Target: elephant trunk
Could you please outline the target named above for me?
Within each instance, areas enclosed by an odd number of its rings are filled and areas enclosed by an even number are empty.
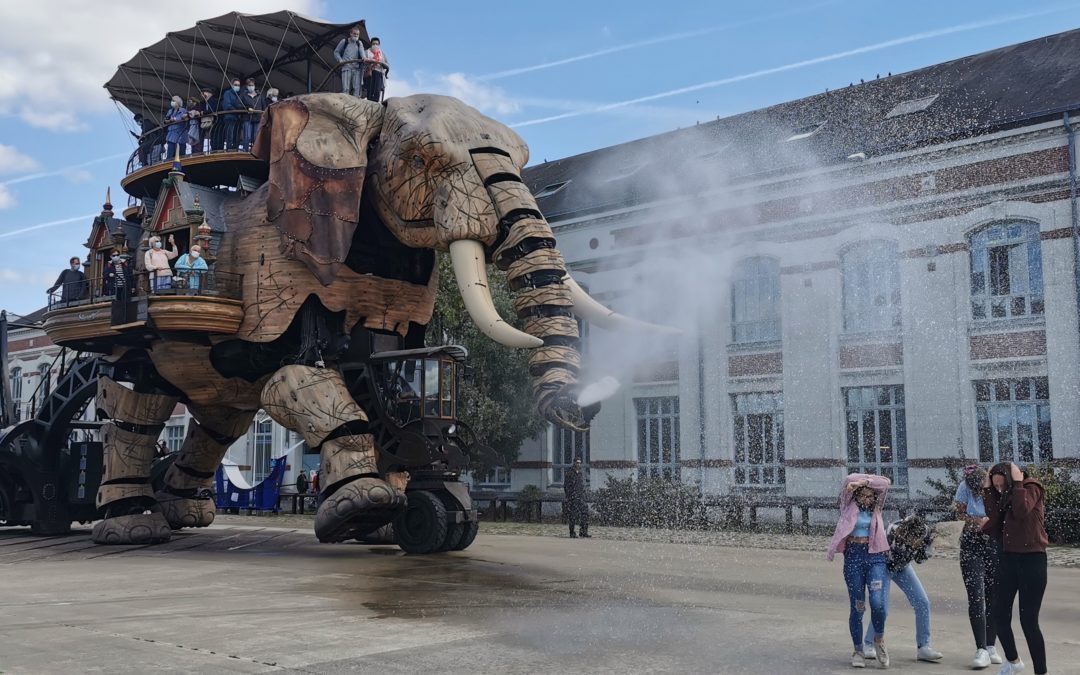
[[[474,163],[492,201],[499,224],[499,237],[489,249],[491,261],[500,269],[505,271],[518,316],[525,320],[525,332],[543,342],[529,353],[528,362],[538,409],[545,418],[561,426],[576,430],[586,430],[589,422],[576,403],[577,379],[581,362],[579,328],[573,313],[574,303],[562,254],[555,247],[554,235],[510,157],[496,151],[473,153]]]

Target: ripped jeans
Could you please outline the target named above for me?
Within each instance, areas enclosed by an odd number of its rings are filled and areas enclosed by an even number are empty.
[[[869,591],[869,602],[874,633],[878,636],[884,636],[887,610],[888,576],[885,553],[869,553],[867,544],[848,543],[845,548],[843,572],[848,591],[850,604],[849,627],[855,650],[861,653],[863,640],[863,616],[866,604],[867,591]]]
[[[916,625],[916,647],[930,646],[930,625],[931,609],[929,599],[915,571],[913,562],[909,564],[899,571],[890,575],[891,579],[906,596],[915,613]],[[865,641],[866,645],[872,645],[875,634],[875,630],[872,624],[867,630]],[[889,584],[886,580],[886,615],[889,610]]]

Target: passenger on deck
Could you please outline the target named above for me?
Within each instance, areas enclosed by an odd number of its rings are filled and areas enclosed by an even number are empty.
[[[178,257],[178,252],[173,234],[169,236],[170,249],[163,249],[160,237],[155,235],[149,238],[150,249],[144,255],[144,265],[150,281],[151,290],[158,291],[172,288],[172,271],[170,265],[170,261]]]
[[[236,149],[239,142],[241,128],[242,114],[224,114],[220,142],[226,150]],[[240,97],[241,86],[239,78],[232,78],[231,87],[223,92],[219,100],[219,111],[243,111],[246,107]]]
[[[220,126],[215,126],[216,119],[211,115],[217,112],[219,101],[212,88],[204,87],[201,91],[201,101],[198,107],[199,117],[199,127],[200,147],[205,151],[220,150],[222,146],[220,133],[212,133],[216,130],[220,132]]]
[[[360,31],[358,27],[353,27],[347,38],[343,38],[338,44],[334,52],[337,63],[341,64],[342,92],[355,96],[360,97],[363,79],[365,50],[360,38]]]
[[[189,253],[185,255],[179,256],[175,264],[175,268],[179,275],[186,280],[186,287],[192,290],[199,291],[201,284],[201,278],[205,276],[208,271],[208,266],[205,260],[201,258],[201,247],[197,244],[192,246]]]
[[[375,36],[371,41],[371,47],[366,54],[365,61],[367,66],[365,76],[367,84],[367,99],[376,102],[381,101],[385,85],[385,81],[389,68],[388,61],[385,54],[381,49],[381,40]]]
[[[265,108],[272,104],[278,102],[279,98],[279,90],[276,88],[269,88],[266,93]]]
[[[191,154],[202,154],[202,149],[200,121],[202,102],[200,97],[190,96],[187,101],[187,112],[189,121],[187,125],[187,142],[190,146],[190,150]]]
[[[104,265],[103,290],[105,296],[113,296],[123,291],[130,291],[133,285],[134,277],[131,271],[129,262],[121,257],[121,250],[114,248],[111,252],[109,261]]]
[[[249,114],[244,116],[242,145],[245,150],[251,151],[252,146],[261,116],[261,112],[264,107],[262,96],[257,91],[254,78],[247,78],[245,89],[241,93],[241,101]]]
[[[68,303],[84,299],[87,294],[87,286],[86,277],[80,269],[81,261],[79,257],[72,257],[69,261],[69,268],[62,271],[53,286],[46,290],[50,295],[59,288],[61,292],[59,300],[62,303]],[[50,297],[50,306],[53,298]]]
[[[145,166],[151,163],[151,147],[152,141],[155,136],[155,124],[149,119],[140,114],[135,114],[134,121],[139,128],[138,132],[131,131],[130,134],[138,140],[138,160],[140,166]]]
[[[166,137],[166,161],[176,156],[178,151],[181,157],[186,154],[187,142],[187,127],[185,123],[188,119],[187,109],[183,106],[183,100],[178,96],[172,96],[170,109],[164,118],[168,125]]]

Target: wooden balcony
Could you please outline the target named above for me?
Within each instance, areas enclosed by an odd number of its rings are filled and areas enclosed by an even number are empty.
[[[89,279],[79,287],[65,289],[51,297],[49,310],[45,315],[43,328],[54,343],[83,351],[110,353],[115,346],[144,346],[164,333],[232,334],[237,331],[243,318],[242,275],[211,271],[189,272],[153,281],[141,272],[127,291],[116,294],[112,288],[103,287],[100,279]]]

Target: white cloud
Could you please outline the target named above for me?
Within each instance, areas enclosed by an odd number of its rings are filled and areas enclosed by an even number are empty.
[[[14,114],[30,125],[55,131],[73,131],[87,128],[79,117],[85,113],[106,110],[111,104],[103,85],[112,75],[118,65],[133,56],[138,49],[156,41],[170,31],[186,29],[199,20],[221,15],[224,10],[219,0],[186,0],[176,3],[148,3],[141,0],[111,0],[107,2],[87,2],[83,0],[50,0],[47,8],[38,0],[2,0],[0,8],[0,114]],[[228,9],[249,13],[266,13],[281,10],[281,0],[231,0]],[[324,6],[317,0],[292,0],[289,9],[306,14],[317,14]]]
[[[11,191],[5,185],[0,185],[0,210],[8,209],[14,207],[17,203]]]
[[[24,154],[12,146],[7,145],[0,143],[0,173],[20,173],[34,171],[40,168],[40,164],[30,156]]]
[[[69,169],[62,174],[70,183],[79,184],[89,182],[94,178],[93,173],[85,169]]]
[[[386,97],[406,96],[418,93],[442,94],[455,97],[487,114],[505,115],[520,111],[523,105],[498,87],[483,83],[472,77],[459,72],[444,74],[432,74],[420,72],[415,75],[416,82],[395,78],[387,80]]]

